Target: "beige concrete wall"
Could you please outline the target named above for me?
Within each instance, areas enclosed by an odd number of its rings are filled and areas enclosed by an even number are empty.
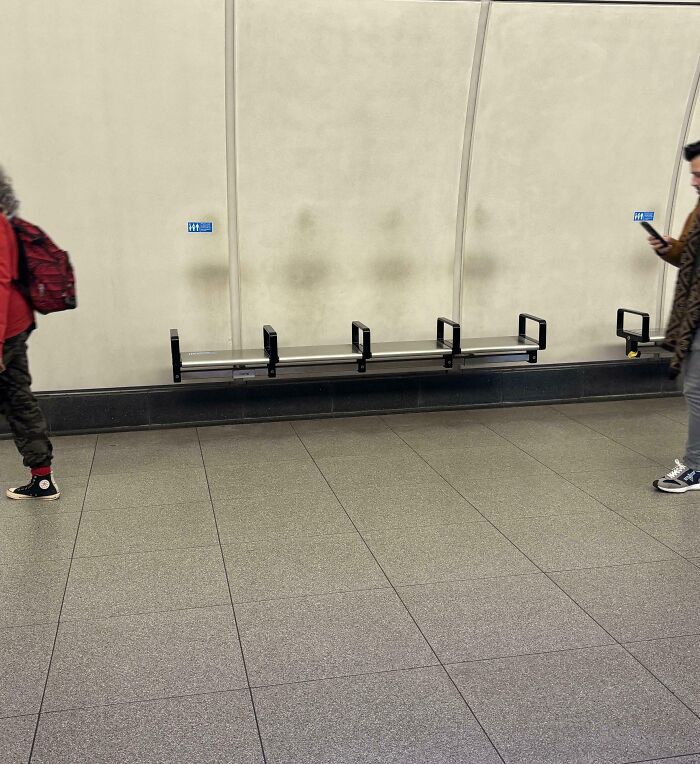
[[[273,323],[285,345],[346,341],[353,318],[370,323],[376,340],[421,338],[431,334],[437,314],[452,315],[455,241],[465,116],[481,4],[470,0],[235,0],[235,33],[228,37],[235,106],[227,121],[225,0],[4,0],[0,38],[4,111],[0,123],[0,160],[14,177],[27,216],[47,228],[71,252],[77,270],[80,308],[73,313],[42,318],[31,348],[37,390],[158,384],[170,381],[168,328],[180,327],[185,350],[225,348],[241,329],[244,345],[259,346],[262,323]],[[521,3],[497,1],[491,7],[477,104],[466,220],[461,317],[466,335],[513,333],[518,311],[538,312],[550,321],[550,346],[542,362],[581,361],[622,356],[612,325],[617,305],[656,310],[660,272],[631,213],[650,208],[663,221],[681,126],[699,51],[700,8],[679,3],[650,5]],[[682,168],[674,231],[694,201]],[[234,331],[232,336],[229,305],[229,258],[240,268],[240,294],[234,289]],[[187,234],[187,220],[212,220],[213,236]],[[688,140],[700,139],[700,115],[696,107]],[[229,243],[228,219],[239,223]]]
[[[463,321],[467,333],[513,332],[518,310],[540,314],[550,322],[550,348],[541,358],[547,362],[621,358],[620,341],[614,337],[615,309],[620,306],[656,311],[659,261],[651,254],[640,226],[632,221],[634,210],[654,210],[658,221],[663,221],[682,123],[699,54],[700,8],[510,3],[495,3],[488,28],[476,124],[466,238]]]
[[[229,341],[228,268],[224,80],[224,0],[3,0],[0,42],[3,111],[0,120],[0,160],[13,177],[26,216],[44,226],[72,255],[77,275],[79,310],[41,318],[30,347],[36,389],[90,388],[148,384],[170,381],[168,329],[186,324],[188,340],[196,346],[225,345]],[[187,220],[214,221],[214,236],[187,234]]]
[[[467,94],[479,3],[388,2],[373,0],[296,0],[287,4],[272,0],[239,0],[237,7],[237,142],[240,261],[244,344],[259,344],[262,324],[271,323],[279,333],[281,343],[289,345],[349,341],[351,320],[360,319],[371,326],[376,339],[413,339],[431,335],[436,316],[451,312],[456,203]]]

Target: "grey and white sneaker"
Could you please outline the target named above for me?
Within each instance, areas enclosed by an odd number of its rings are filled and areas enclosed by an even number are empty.
[[[690,469],[677,459],[675,460],[676,466],[669,473],[662,478],[653,481],[653,486],[661,491],[675,493],[683,493],[690,490],[700,490],[700,470]]]

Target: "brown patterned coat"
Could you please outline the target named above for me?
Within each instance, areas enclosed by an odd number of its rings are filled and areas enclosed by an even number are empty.
[[[680,373],[683,360],[693,340],[694,335],[700,324],[700,266],[700,238],[700,201],[686,221],[681,237],[664,257],[666,261],[680,269],[676,284],[672,309],[665,335],[664,347],[674,352],[668,369],[672,378]]]

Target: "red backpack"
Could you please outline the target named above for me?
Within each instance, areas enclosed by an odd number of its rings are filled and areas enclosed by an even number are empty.
[[[77,305],[74,274],[67,252],[62,250],[38,227],[20,218],[13,217],[10,221],[14,229],[18,244],[19,257],[18,264],[19,277],[14,284],[38,313],[45,314],[75,308]]]

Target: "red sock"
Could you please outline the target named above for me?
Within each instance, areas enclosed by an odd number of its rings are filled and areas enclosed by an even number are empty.
[[[32,476],[36,476],[43,477],[51,475],[52,470],[50,466],[46,467],[32,468],[31,472]]]

